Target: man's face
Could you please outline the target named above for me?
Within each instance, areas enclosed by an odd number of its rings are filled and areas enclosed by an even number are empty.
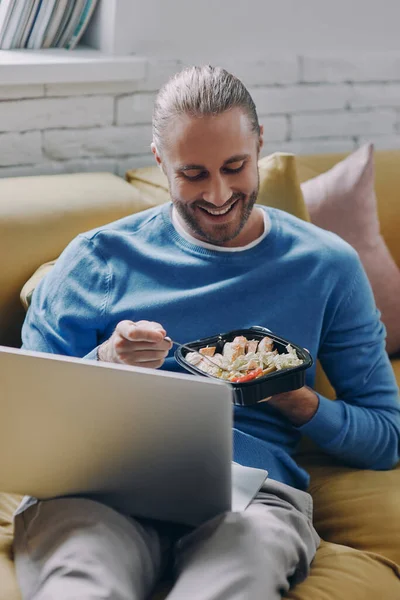
[[[178,117],[169,124],[165,137],[162,160],[154,150],[157,160],[161,163],[168,178],[171,198],[182,221],[190,233],[197,238],[210,243],[223,246],[240,245],[240,239],[246,239],[246,243],[259,234],[258,228],[259,220],[251,216],[253,207],[258,195],[259,179],[257,161],[261,142],[257,135],[251,131],[249,119],[241,109],[237,108],[213,117],[192,117],[185,114]]]

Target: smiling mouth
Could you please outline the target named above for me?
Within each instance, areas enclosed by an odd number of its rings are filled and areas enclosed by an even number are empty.
[[[236,204],[238,200],[234,201],[230,206],[220,209],[207,209],[203,207],[198,207],[203,211],[210,215],[215,216],[219,216],[224,215],[231,211]]]

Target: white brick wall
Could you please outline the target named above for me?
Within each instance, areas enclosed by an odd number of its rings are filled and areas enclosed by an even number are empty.
[[[357,84],[353,86],[350,102],[350,107],[356,109],[360,108],[379,107],[392,107],[400,109],[400,83],[385,83],[383,84]]]
[[[139,125],[132,127],[119,127],[84,129],[57,129],[44,132],[44,152],[49,159],[62,160],[83,157],[111,157],[150,154],[151,130],[151,125]]]
[[[315,112],[328,110],[343,109],[348,105],[352,94],[352,88],[348,85],[296,85],[298,86],[276,87],[268,87],[250,88],[251,94],[256,105],[259,116],[271,114],[295,114],[305,112]]]
[[[309,154],[332,153],[339,153],[350,152],[356,149],[357,145],[355,140],[351,138],[339,138],[335,139],[331,138],[320,138],[318,139],[313,139],[291,140],[280,143],[278,147],[276,144],[266,143],[262,151],[262,156],[264,156],[277,151],[277,147],[280,151],[296,154]]]
[[[390,136],[372,136],[364,137],[362,136],[358,138],[358,144],[360,145],[368,142],[372,142],[376,150],[396,150],[400,149],[399,139],[399,135],[394,135]]]
[[[320,114],[294,115],[292,118],[292,140],[307,138],[359,136],[382,134],[388,134],[394,131],[396,120],[396,115],[395,111],[375,110],[377,111],[367,111],[361,112],[349,111]]]
[[[72,96],[95,95],[108,95],[110,96],[120,94],[137,92],[140,88],[140,85],[136,82],[122,81],[124,82],[109,82],[87,83],[50,84],[44,85],[44,95],[48,97],[65,97]]]
[[[41,132],[37,131],[22,133],[4,133],[0,134],[0,165],[8,166],[8,165],[40,163],[43,157],[42,153]]]
[[[297,83],[300,79],[299,60],[297,56],[280,59],[271,59],[263,61],[246,62],[235,60],[225,62],[222,66],[229,71],[242,80],[247,87],[262,85],[280,84],[285,85]]]
[[[184,66],[183,60],[152,60],[148,62],[146,78],[139,82],[61,84],[26,86],[0,86],[0,177],[82,171],[111,171],[123,176],[127,169],[155,164],[150,149],[153,102],[157,91],[168,78]],[[297,56],[278,58],[271,56],[262,61],[248,62],[233,59],[222,65],[242,79],[251,92],[265,130],[265,143],[263,154],[280,150],[295,153],[350,152],[366,141],[373,141],[378,149],[400,148],[400,54],[379,55],[323,57]]]
[[[43,130],[58,127],[83,127],[109,125],[113,122],[114,109],[113,98],[105,96],[89,97],[82,96],[70,98],[41,98],[29,100],[2,101],[0,108],[0,132],[11,131]]]
[[[264,127],[264,138],[271,142],[275,142],[279,143],[284,141],[288,139],[289,133],[289,119],[285,116],[268,116],[260,119]]]
[[[122,97],[116,99],[116,123],[119,125],[145,123],[151,124],[152,120],[153,105],[157,94],[153,92],[139,93]]]
[[[302,81],[309,82],[327,82],[331,83],[344,82],[377,82],[400,81],[400,53],[386,53],[356,55],[336,57],[302,57]]]
[[[117,161],[114,159],[90,159],[63,161],[48,161],[33,165],[25,166],[0,167],[0,177],[12,177],[38,175],[49,175],[80,172],[117,172]]]
[[[149,61],[145,80],[140,85],[139,89],[142,91],[158,91],[161,86],[172,76],[183,68],[184,64],[179,60],[153,60],[155,59]]]
[[[29,86],[0,86],[0,101],[3,100],[40,97],[44,96],[45,86],[41,85],[33,85]]]

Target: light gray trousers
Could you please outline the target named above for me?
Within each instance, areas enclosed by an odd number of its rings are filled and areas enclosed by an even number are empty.
[[[186,528],[184,533],[174,526],[127,517],[100,503],[83,498],[64,498],[42,501],[16,516],[14,549],[16,572],[23,600],[144,600],[149,598],[157,582],[163,574],[167,560],[171,561],[175,583],[167,600],[277,600],[292,586],[306,578],[320,540],[312,524],[312,500],[309,494],[268,479],[257,496],[244,512],[223,514],[194,529]]]

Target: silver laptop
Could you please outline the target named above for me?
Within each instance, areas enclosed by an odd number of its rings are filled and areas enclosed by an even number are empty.
[[[0,435],[0,490],[45,498],[70,495],[88,495],[101,500],[122,511],[133,515],[196,525],[232,507],[232,404],[230,388],[227,384],[202,377],[27,351],[0,346],[0,404],[1,408]],[[238,477],[238,500],[245,506],[264,481],[267,473],[261,472],[251,479],[248,471],[242,479],[236,469],[233,476]]]

